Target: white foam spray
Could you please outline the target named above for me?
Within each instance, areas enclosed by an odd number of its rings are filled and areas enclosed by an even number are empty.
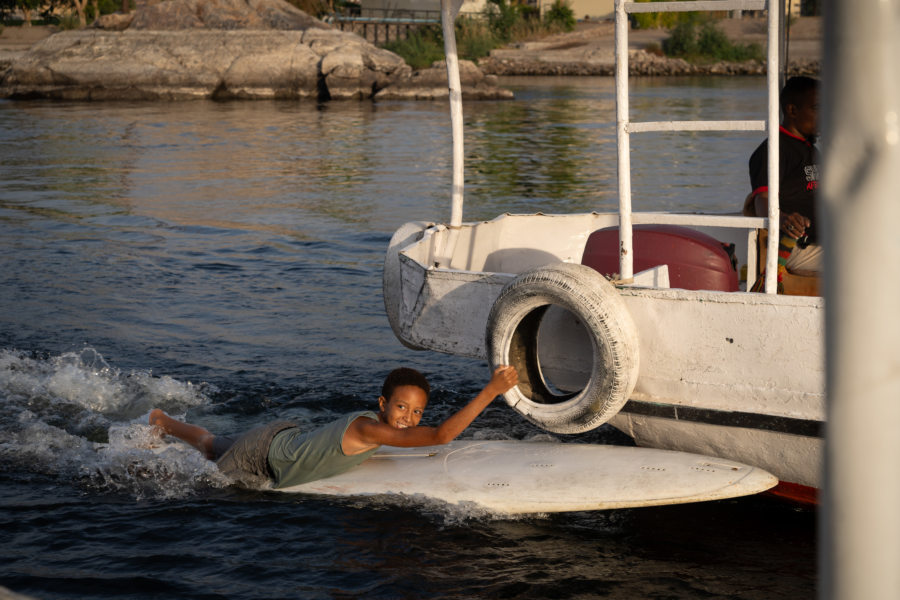
[[[14,351],[0,350],[0,460],[5,466],[28,473],[46,475],[73,482],[84,489],[123,493],[139,498],[172,498],[189,496],[204,488],[225,486],[228,482],[210,461],[188,446],[162,439],[147,423],[149,409],[158,406],[176,415],[210,403],[204,392],[205,387],[142,371],[124,373],[108,365],[101,355],[91,348],[54,357],[38,357]]]

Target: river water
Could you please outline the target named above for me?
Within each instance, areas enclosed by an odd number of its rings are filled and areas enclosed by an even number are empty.
[[[382,378],[394,366],[409,365],[426,372],[436,389],[424,422],[435,423],[475,395],[490,375],[485,363],[406,349],[392,335],[381,301],[381,264],[391,233],[405,221],[449,218],[450,151],[447,103],[197,103],[0,102],[0,585],[39,598],[229,598],[812,598],[815,593],[815,513],[760,497],[684,506],[507,518],[421,500],[337,499],[235,490],[198,453],[175,445],[160,453],[150,451],[146,415],[154,405],[218,432],[236,432],[281,417],[314,427],[350,410],[374,407]],[[611,210],[616,206],[614,82],[608,78],[503,79],[517,93],[514,101],[466,104],[466,220],[489,219],[503,212]],[[632,140],[636,210],[736,210],[749,188],[745,160],[763,136],[744,134],[645,134]],[[662,79],[632,79],[633,119],[764,118],[764,80],[752,78]],[[552,439],[497,402],[463,434],[463,438]],[[628,443],[628,439],[606,425],[586,435],[553,438],[563,442]]]

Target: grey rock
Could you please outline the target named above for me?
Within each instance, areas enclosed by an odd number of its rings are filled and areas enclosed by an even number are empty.
[[[0,75],[0,97],[93,100],[124,100],[213,98],[218,99],[303,99],[438,98],[447,96],[445,73],[442,82],[434,67],[416,75],[400,56],[374,46],[356,34],[335,30],[281,0],[168,0],[140,5],[133,15],[107,15],[92,29],[57,33],[35,44],[27,52],[12,58]],[[464,83],[469,98],[511,98],[511,93],[497,87],[496,78],[489,78],[469,62]]]
[[[375,97],[380,100],[413,99],[421,100],[426,99],[431,100],[449,98],[449,86],[445,61],[435,62],[430,68],[397,75],[392,83],[377,92]],[[510,99],[514,96],[511,91],[499,87],[495,75],[485,75],[483,71],[471,61],[461,60],[459,64],[463,99],[468,100],[491,99]]]
[[[225,98],[237,97],[262,98],[317,97],[319,56],[300,43],[301,31],[230,31],[196,30],[189,33],[173,31],[132,31],[115,32],[83,30],[56,34],[39,43],[10,67],[0,84],[0,93],[8,97],[40,97],[83,100]]]
[[[233,30],[238,29],[262,29],[303,30],[312,28],[331,29],[328,25],[312,17],[283,0],[166,0],[146,2],[137,8],[130,29],[163,30],[174,30],[200,28]]]
[[[134,13],[125,14],[118,12],[100,16],[92,25],[95,28],[112,31],[122,31],[128,28],[131,24],[134,18]]]

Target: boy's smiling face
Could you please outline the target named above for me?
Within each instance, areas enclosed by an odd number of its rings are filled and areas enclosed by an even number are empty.
[[[379,419],[391,427],[400,428],[415,427],[421,419],[428,401],[425,391],[417,386],[411,385],[403,385],[395,388],[389,400],[379,396],[379,404],[380,410]]]

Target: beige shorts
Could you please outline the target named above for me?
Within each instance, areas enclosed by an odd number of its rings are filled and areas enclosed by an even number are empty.
[[[226,449],[216,460],[219,470],[237,484],[245,487],[254,488],[262,487],[273,478],[267,460],[269,450],[272,440],[277,433],[286,429],[297,427],[294,423],[281,421],[257,427],[244,434],[235,440],[225,437],[219,442],[218,435],[214,441],[214,453],[218,454],[219,450]]]

